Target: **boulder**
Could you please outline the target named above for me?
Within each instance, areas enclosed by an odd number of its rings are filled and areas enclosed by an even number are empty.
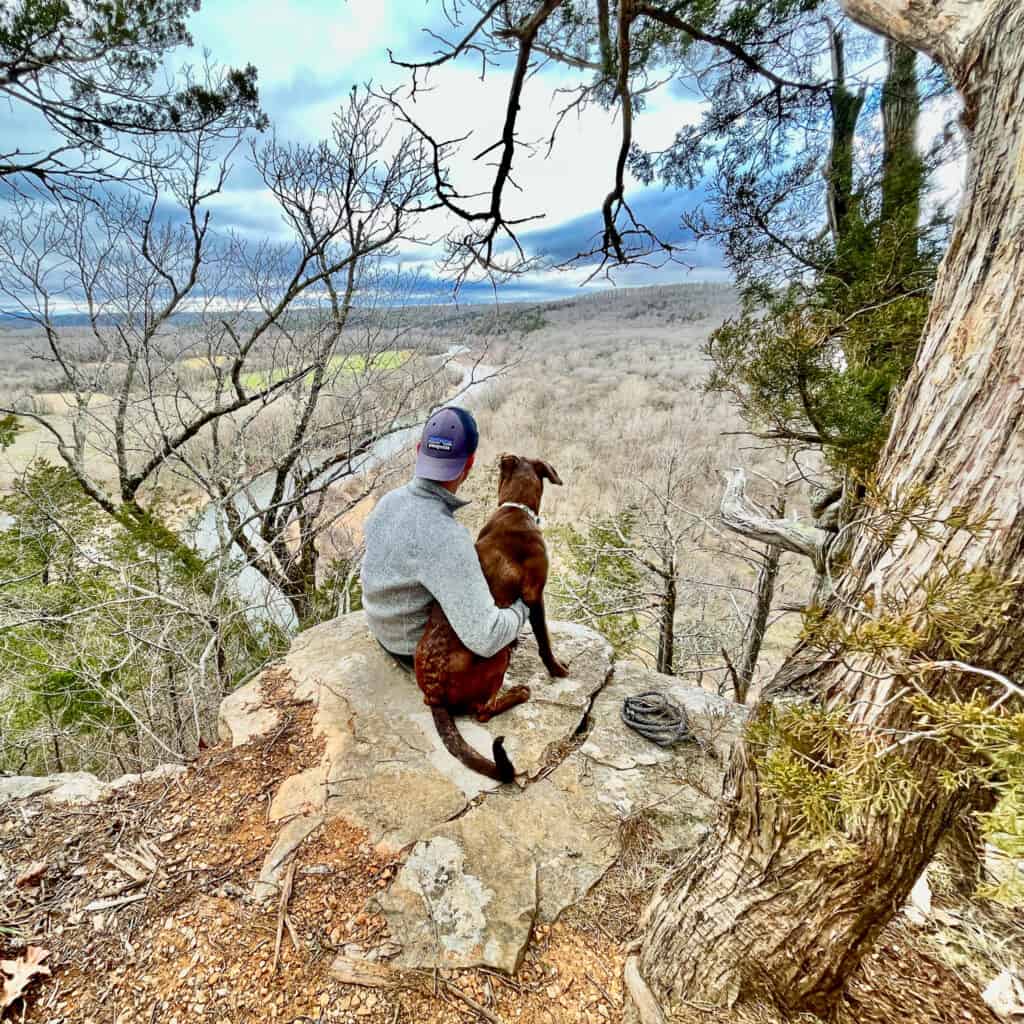
[[[339,815],[366,829],[372,842],[385,850],[398,851],[465,810],[471,801],[498,788],[498,784],[466,768],[445,750],[413,676],[386,654],[372,637],[360,612],[322,624],[297,636],[284,662],[273,669],[279,678],[292,680],[294,698],[315,702],[314,728],[325,744],[321,766],[285,781],[274,800],[270,816],[281,818],[293,813]],[[552,624],[553,646],[572,671],[569,679],[551,680],[541,664],[532,635],[521,640],[506,685],[530,684],[532,699],[485,725],[460,717],[459,727],[468,742],[487,753],[495,736],[506,736],[506,748],[520,773],[533,778],[557,760],[558,753],[584,722],[592,696],[604,685],[611,668],[611,649],[600,635],[571,624]],[[222,722],[229,721],[233,739],[266,731],[260,697],[260,679],[256,679],[221,713]]]
[[[545,778],[532,783],[522,791],[512,790],[496,793],[469,810],[461,820],[465,830],[505,835],[535,863],[537,875],[537,915],[543,921],[554,921],[562,911],[580,901],[614,863],[619,851],[616,835],[617,817],[599,803],[591,781],[580,770],[582,766],[579,757],[571,756],[566,762]]]
[[[519,775],[517,786],[500,786],[466,768],[446,752],[412,675],[387,655],[371,637],[362,614],[357,613],[316,627],[297,636],[287,657],[264,680],[289,686],[292,698],[314,703],[313,728],[324,749],[320,762],[282,781],[271,803],[268,819],[281,827],[254,891],[258,899],[274,897],[295,849],[326,821],[338,816],[362,828],[382,852],[406,853],[404,864],[379,902],[403,967],[454,967],[485,965],[512,972],[518,966],[535,920],[551,921],[583,898],[619,857],[623,822],[641,813],[654,824],[665,848],[683,851],[698,843],[714,814],[730,747],[744,720],[745,708],[627,661],[612,668],[611,649],[599,634],[572,624],[551,623],[552,647],[571,670],[567,679],[551,680],[542,666],[532,635],[522,637],[505,684],[531,686],[531,699],[485,725],[460,717],[459,730],[480,751],[489,752],[493,736],[502,735]],[[695,738],[667,749],[656,746],[623,724],[620,713],[625,697],[651,689],[662,690],[687,710]],[[273,728],[258,678],[222,713],[233,741]]]
[[[14,776],[0,777],[0,803],[40,796],[50,803],[88,804],[100,801],[119,791],[140,783],[177,776],[188,770],[184,765],[164,764],[144,773],[123,775],[107,783],[89,772],[71,772],[42,776]]]
[[[102,789],[102,784],[96,776],[83,772],[63,773],[46,776],[10,776],[0,778],[0,802],[25,799],[35,796],[47,796],[52,800],[58,802],[68,797],[73,801],[82,794],[91,793],[96,800]]]
[[[681,750],[713,752],[720,761],[726,758],[746,719],[747,708],[701,688],[689,686],[679,677],[661,675],[636,662],[621,661],[616,664],[613,678],[594,703],[591,714],[594,727],[580,751],[593,762],[621,770],[667,764],[675,760]],[[621,711],[626,698],[650,690],[661,692],[684,708],[697,744],[664,748],[651,742],[621,722]]]
[[[276,709],[264,703],[262,690],[263,674],[257,676],[224,698],[219,707],[217,728],[219,739],[233,746],[239,746],[251,740],[271,733],[279,725],[280,717]]]
[[[536,919],[552,922],[567,908],[581,901],[613,865],[621,852],[621,825],[633,815],[645,815],[655,827],[664,848],[682,853],[694,847],[706,832],[715,813],[730,748],[745,719],[746,710],[721,697],[684,685],[676,678],[659,675],[636,663],[620,663],[595,697],[587,717],[587,739],[564,751],[561,763],[520,791],[506,786],[474,804],[455,824],[431,831],[413,849],[420,851],[434,850],[434,840],[457,841],[460,849],[483,842],[483,852],[474,856],[471,868],[438,865],[432,879],[451,878],[463,919],[473,907],[471,952],[457,955],[435,936],[440,930],[435,907],[427,898],[414,899],[418,885],[400,877],[381,901],[393,939],[404,946],[400,964],[411,967],[462,966],[481,962],[508,970],[521,931],[509,927],[508,908],[494,897],[505,895],[509,877],[521,885],[521,876],[510,874],[507,859],[513,853],[523,869],[536,868]],[[664,691],[687,710],[695,739],[661,749],[623,724],[620,713],[625,697],[652,689]],[[493,853],[500,845],[502,860]]]
[[[379,901],[392,935],[403,949],[395,962],[401,966],[431,966],[462,968],[485,965],[512,973],[518,968],[530,936],[537,908],[537,873],[535,861],[502,824],[499,816],[491,815],[484,818],[460,819],[415,845],[392,885]]]
[[[586,761],[598,803],[621,820],[642,811],[659,831],[667,849],[691,849],[704,834],[714,814],[731,748],[746,721],[747,709],[723,697],[686,684],[681,678],[661,675],[636,662],[617,662],[612,679],[597,697],[591,712],[591,729],[578,755]],[[623,724],[621,713],[626,697],[652,690],[664,693],[685,710],[694,739],[662,748]]]

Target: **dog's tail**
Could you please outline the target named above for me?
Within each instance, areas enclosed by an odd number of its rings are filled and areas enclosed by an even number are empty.
[[[494,739],[492,747],[494,762],[489,760],[470,746],[460,734],[448,709],[438,706],[433,706],[432,711],[435,724],[439,735],[450,754],[472,770],[499,782],[506,783],[514,780],[515,770],[504,748],[504,736]]]

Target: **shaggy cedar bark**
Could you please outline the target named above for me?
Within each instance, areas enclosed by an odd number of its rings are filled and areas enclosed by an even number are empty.
[[[944,570],[949,559],[1011,578],[1024,574],[1024,407],[1021,376],[1024,359],[1024,67],[1024,0],[920,0],[844,0],[849,13],[877,30],[941,59],[963,95],[971,138],[968,180],[950,248],[943,263],[915,367],[900,397],[892,431],[878,468],[882,493],[895,497],[923,484],[942,519],[965,509],[992,511],[988,530],[976,535],[950,530],[936,541],[905,530],[890,547],[865,531],[854,537],[849,570],[838,588],[852,606],[865,591],[915,595],[915,583]],[[810,849],[762,785],[754,752],[746,743],[737,747],[726,784],[726,804],[717,826],[688,860],[671,871],[645,915],[647,930],[639,965],[651,989],[668,1006],[679,998],[726,1004],[753,998],[768,998],[787,1010],[829,1014],[848,976],[899,907],[967,797],[943,792],[936,779],[946,753],[922,739],[901,749],[915,780],[901,809],[866,811],[847,829],[856,854],[846,859]],[[907,730],[913,725],[903,701],[888,702],[902,684],[867,655],[849,652],[842,662],[824,660],[808,671],[806,646],[800,653],[802,681],[828,705],[845,708],[849,722],[883,730]],[[1024,663],[1024,621],[993,622],[977,647],[979,663],[1014,677]],[[934,694],[970,693],[977,681],[934,672],[923,678]],[[833,602],[832,612],[850,623],[858,613]]]

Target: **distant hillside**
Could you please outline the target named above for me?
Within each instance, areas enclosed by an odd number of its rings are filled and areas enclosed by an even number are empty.
[[[655,310],[663,310],[691,305],[695,299],[728,298],[734,295],[734,287],[730,284],[700,283],[637,287],[625,287],[580,291],[578,295],[545,301],[492,302],[473,297],[456,303],[430,303],[419,305],[404,305],[404,312],[416,322],[448,323],[466,319],[489,317],[514,320],[530,310],[556,310],[577,309],[590,311],[594,315],[628,318],[633,310],[645,306]],[[0,309],[0,329],[28,330],[37,329],[38,325],[21,311]],[[57,325],[69,327],[90,325],[90,318],[86,312],[65,312],[51,315]],[[186,327],[201,320],[200,313],[183,312],[175,315],[170,322]],[[101,324],[114,323],[114,316],[99,317]],[[398,308],[397,304],[387,309],[389,314]]]

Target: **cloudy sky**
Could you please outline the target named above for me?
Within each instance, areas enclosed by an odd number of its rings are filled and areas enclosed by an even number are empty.
[[[353,86],[371,83],[380,89],[409,84],[408,72],[389,63],[389,47],[398,59],[421,60],[435,56],[437,45],[424,28],[452,37],[440,0],[204,0],[202,11],[189,22],[197,45],[191,51],[171,54],[170,63],[201,62],[203,48],[220,64],[242,66],[251,62],[258,68],[262,104],[279,139],[313,143],[329,135],[332,118]],[[506,189],[506,216],[545,215],[520,237],[529,251],[561,261],[590,246],[599,222],[599,207],[610,186],[619,130],[613,112],[594,107],[565,119],[549,156],[542,145],[532,154],[519,150],[513,174],[522,191]],[[463,156],[452,161],[452,181],[464,195],[490,186],[490,168],[469,158],[498,140],[510,75],[509,67],[492,67],[482,81],[479,57],[470,54],[435,70],[409,110],[437,139],[468,135]],[[223,194],[214,203],[214,226],[257,238],[284,234],[279,212],[241,153]],[[679,127],[700,117],[700,104],[675,84],[652,93],[635,123],[634,135],[640,147],[654,151],[667,145]],[[554,111],[566,102],[555,91],[576,80],[563,70],[549,67],[527,80],[518,136],[529,141],[548,138]],[[671,264],[660,270],[636,266],[616,272],[615,283],[620,286],[727,279],[720,253],[712,246],[691,247],[684,254],[688,265]],[[638,216],[662,237],[681,241],[680,214],[700,202],[700,195],[631,183],[629,199]],[[573,294],[588,275],[586,269],[537,272],[502,287],[502,299],[540,299]],[[2,111],[4,127],[25,149],[42,148],[40,122],[33,112],[23,107]],[[404,249],[403,265],[417,269],[441,291],[448,283],[437,280],[436,246]],[[930,138],[954,111],[955,99],[926,111],[921,136]],[[942,169],[935,194],[947,200],[957,195],[962,171],[960,164]],[[489,286],[463,289],[461,301],[492,300]],[[434,238],[443,233],[442,223],[429,226]],[[609,286],[600,279],[592,287]]]
[[[191,25],[197,45],[209,49],[217,61],[238,66],[250,61],[258,67],[262,102],[279,137],[312,142],[328,135],[332,116],[353,85],[397,86],[408,81],[406,72],[389,64],[388,47],[399,60],[432,57],[437,45],[422,29],[451,34],[438,2],[405,0],[207,0]],[[524,193],[511,193],[512,215],[545,214],[523,238],[530,249],[563,258],[585,248],[596,227],[599,207],[608,189],[619,129],[611,113],[595,108],[565,121],[551,156],[518,154],[515,176]],[[508,68],[490,69],[482,82],[479,61],[470,55],[432,72],[429,91],[419,93],[413,111],[422,124],[443,138],[473,132],[465,147],[476,153],[498,139],[510,74]],[[279,219],[271,201],[244,172],[236,175],[216,211],[220,223],[257,235],[279,231]],[[638,120],[638,142],[649,149],[665,145],[682,122],[696,118],[699,110],[696,101],[662,90]],[[718,251],[703,246],[687,254],[692,269],[674,264],[659,271],[639,267],[617,274],[616,283],[626,285],[725,278]],[[570,79],[551,70],[527,82],[519,135],[528,140],[548,136],[556,89]],[[681,210],[697,198],[633,183],[633,203],[639,215],[669,237],[676,231]],[[573,293],[586,275],[580,271],[536,273],[505,288],[506,298],[545,297]],[[485,184],[486,169],[467,160],[452,165],[459,188],[467,193]],[[431,252],[409,253],[426,271],[434,269]]]

